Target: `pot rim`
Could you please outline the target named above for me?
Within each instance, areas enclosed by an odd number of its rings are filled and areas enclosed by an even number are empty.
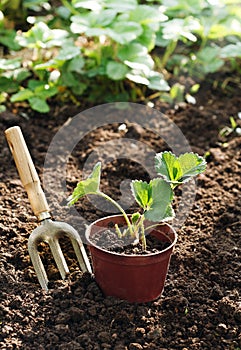
[[[98,250],[102,251],[104,253],[111,254],[117,256],[128,258],[142,258],[142,259],[146,257],[155,256],[159,255],[160,253],[162,254],[169,250],[173,248],[177,241],[178,236],[176,230],[169,224],[165,222],[160,222],[159,225],[161,225],[166,226],[170,228],[174,234],[174,238],[172,242],[169,237],[163,232],[161,233],[168,238],[171,244],[166,248],[160,251],[154,253],[142,254],[144,255],[136,254],[126,254],[114,252],[100,247],[94,243],[89,239],[91,227],[95,225],[99,222],[106,219],[110,219],[110,220],[116,217],[123,217],[123,215],[121,214],[117,214],[115,215],[105,216],[105,217],[98,219],[94,221],[89,225],[87,227],[85,233],[85,237],[88,245],[93,247]],[[129,213],[128,216],[132,216]],[[105,229],[105,227],[102,228]]]

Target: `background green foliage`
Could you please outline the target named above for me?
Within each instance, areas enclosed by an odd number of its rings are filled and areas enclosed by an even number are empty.
[[[2,0],[0,6],[0,110],[4,109],[6,105],[23,101],[34,110],[45,113],[49,111],[48,101],[53,97],[61,102],[70,101],[77,103],[84,99],[95,103],[107,101],[139,101],[154,95],[170,102],[182,100],[186,97],[187,101],[193,103],[192,95],[198,88],[199,84],[207,75],[221,70],[240,72],[241,44],[241,11],[240,0],[151,0],[147,1],[127,0],[82,0],[62,1],[53,4],[42,0]],[[178,75],[192,76],[196,83],[186,95],[184,87],[178,83],[170,85],[169,77],[178,82]]]

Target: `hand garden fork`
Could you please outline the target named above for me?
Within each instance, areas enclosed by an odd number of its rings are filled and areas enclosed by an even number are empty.
[[[48,278],[38,251],[38,244],[42,241],[46,242],[49,246],[62,278],[63,280],[69,272],[67,264],[59,243],[59,238],[64,236],[69,238],[72,244],[80,266],[83,272],[87,271],[91,273],[91,266],[81,239],[78,233],[73,227],[66,223],[62,222],[52,221],[45,195],[41,187],[40,181],[29,152],[22,133],[20,127],[14,126],[5,131],[6,138],[7,140],[18,170],[21,181],[27,193],[32,209],[40,224],[31,234],[28,240],[28,249],[31,260],[40,284],[43,289],[48,290]]]

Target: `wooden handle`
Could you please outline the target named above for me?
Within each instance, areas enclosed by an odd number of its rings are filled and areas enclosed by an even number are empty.
[[[20,127],[16,126],[10,128],[5,131],[6,138],[13,156],[16,166],[18,170],[21,181],[27,193],[32,209],[34,213],[38,219],[41,217],[41,213],[45,212],[49,212],[49,207],[47,203],[45,195],[41,187],[40,180],[33,163],[29,152],[22,133]]]

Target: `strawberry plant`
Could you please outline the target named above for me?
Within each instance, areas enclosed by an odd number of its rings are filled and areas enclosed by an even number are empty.
[[[148,182],[140,180],[133,180],[131,183],[131,191],[136,201],[142,210],[142,212],[135,212],[130,219],[122,207],[114,200],[100,190],[101,163],[99,162],[95,165],[93,170],[88,178],[79,182],[69,198],[69,204],[72,205],[81,198],[88,195],[96,195],[101,197],[113,204],[122,214],[127,224],[127,228],[122,231],[116,224],[115,229],[118,236],[123,238],[128,235],[132,238],[135,244],[141,242],[144,250],[146,249],[145,231],[154,226],[158,223],[167,221],[174,217],[174,212],[172,206],[172,202],[174,198],[174,188],[183,183],[187,182],[192,178],[203,172],[206,167],[206,163],[203,157],[193,153],[187,153],[183,154],[178,157],[171,152],[162,152],[155,155],[155,168],[158,176]],[[145,220],[154,223],[149,226],[146,229],[144,225]]]

